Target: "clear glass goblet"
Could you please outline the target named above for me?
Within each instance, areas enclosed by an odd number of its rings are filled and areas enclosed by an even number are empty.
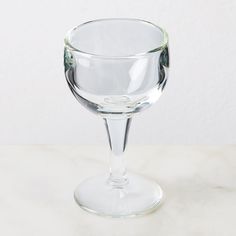
[[[159,185],[153,180],[137,175],[127,173],[124,158],[129,128],[133,115],[142,111],[149,107],[158,100],[166,84],[169,63],[168,44],[168,38],[166,32],[158,26],[146,21],[135,19],[102,19],[85,23],[69,31],[65,39],[64,59],[65,75],[69,86],[76,99],[87,109],[101,116],[105,121],[111,152],[111,160],[110,173],[90,178],[82,182],[75,191],[75,200],[84,210],[101,215],[115,217],[127,217],[145,214],[151,212],[160,204],[163,194]]]

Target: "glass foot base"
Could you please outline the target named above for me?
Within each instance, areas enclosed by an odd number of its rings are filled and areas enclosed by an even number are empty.
[[[98,176],[87,179],[84,181],[76,188],[74,196],[76,201],[80,207],[89,212],[104,216],[117,217],[132,217],[146,214],[150,213],[156,209],[160,204],[163,194],[162,190],[159,185],[155,182],[147,178],[137,175],[128,175],[128,183],[121,187],[116,187],[109,184],[107,175],[101,175],[103,176]]]

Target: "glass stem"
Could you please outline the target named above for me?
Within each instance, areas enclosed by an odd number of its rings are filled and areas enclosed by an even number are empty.
[[[121,187],[128,183],[127,175],[126,174],[126,167],[125,163],[124,154],[126,147],[128,133],[131,121],[131,118],[123,117],[125,118],[105,118],[105,123],[109,140],[110,150],[111,150],[110,155],[110,175],[108,181],[109,184],[116,187]]]

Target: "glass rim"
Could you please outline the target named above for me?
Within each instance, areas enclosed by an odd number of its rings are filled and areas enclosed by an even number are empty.
[[[166,31],[164,29],[153,23],[145,20],[134,18],[104,18],[102,19],[98,19],[85,22],[75,27],[68,31],[64,39],[64,43],[65,47],[78,53],[82,54],[83,56],[90,57],[94,57],[106,59],[112,59],[133,58],[146,56],[146,55],[155,53],[167,47],[168,41],[168,35]],[[119,20],[134,21],[149,25],[161,31],[163,35],[163,39],[161,44],[157,47],[145,52],[138,53],[129,55],[113,56],[98,54],[90,53],[79,49],[73,46],[70,41],[70,37],[72,33],[73,32],[81,27],[86,26],[84,25],[90,24],[96,22],[106,21],[110,21],[111,20]]]

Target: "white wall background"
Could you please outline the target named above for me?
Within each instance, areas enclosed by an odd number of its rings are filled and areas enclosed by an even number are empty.
[[[169,81],[166,90],[157,104],[134,119],[130,134],[130,142],[134,144],[229,144],[236,143],[236,0],[200,0],[196,1],[184,0],[83,0],[42,0],[38,1],[26,0],[16,1],[10,0],[1,3],[0,24],[0,144],[42,144],[48,143],[105,144],[106,136],[102,120],[86,111],[75,99],[70,92],[65,81],[63,71],[63,38],[68,29],[76,25],[92,19],[111,17],[132,17],[145,19],[158,24],[168,30],[170,41],[171,67]]]

